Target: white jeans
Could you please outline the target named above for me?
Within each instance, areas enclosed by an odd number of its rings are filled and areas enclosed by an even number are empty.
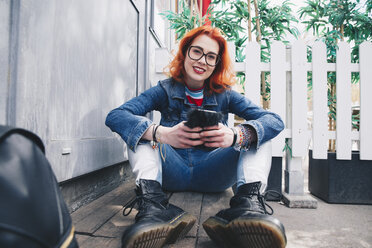
[[[159,148],[153,149],[149,143],[142,144],[138,144],[136,152],[128,149],[128,158],[137,181],[141,179],[155,180],[163,184],[163,188],[173,191],[186,191],[217,192],[222,191],[235,184],[239,186],[246,183],[261,181],[261,193],[267,188],[267,182],[271,167],[271,141],[261,144],[258,150],[254,149],[247,151],[237,151],[232,148],[219,148],[211,151],[196,149],[176,149],[168,145],[163,145]]]

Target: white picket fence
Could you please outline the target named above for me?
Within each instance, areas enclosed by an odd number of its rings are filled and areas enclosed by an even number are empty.
[[[282,42],[274,41],[271,48],[271,63],[264,63],[260,61],[260,45],[255,42],[249,43],[246,48],[246,61],[241,63],[235,63],[235,71],[246,72],[245,95],[255,103],[260,103],[260,77],[261,71],[269,71],[271,76],[271,110],[281,116],[286,125],[286,130],[273,140],[273,156],[282,156],[286,138],[292,138],[292,157],[303,157],[307,156],[310,137],[313,144],[313,158],[326,159],[329,139],[336,139],[336,145],[337,159],[351,160],[352,140],[360,140],[360,159],[367,160],[372,160],[372,96],[368,96],[372,93],[372,43],[364,42],[360,47],[360,64],[351,63],[351,53],[349,45],[345,42],[339,43],[336,63],[327,63],[326,56],[326,45],[321,42],[315,42],[312,48],[312,63],[307,63],[307,47],[303,41],[297,41],[290,46],[290,58],[286,57],[286,47]],[[336,131],[328,131],[327,80],[327,72],[336,71],[336,82],[337,110]],[[360,131],[352,131],[351,72],[360,72]],[[312,71],[313,79],[313,117],[312,130],[308,130],[307,115],[308,110],[307,103],[307,71]],[[291,101],[286,101],[289,96]],[[230,50],[234,49],[230,45]]]
[[[312,48],[312,63],[307,63],[307,47],[303,41],[297,41],[290,46],[290,55],[288,59],[286,46],[282,42],[273,41],[271,48],[271,63],[263,63],[260,59],[260,44],[253,42],[246,45],[246,62],[235,63],[236,72],[246,72],[245,95],[255,103],[260,104],[260,77],[261,71],[269,71],[271,76],[271,110],[281,116],[287,128],[272,141],[272,156],[282,157],[286,138],[291,138],[292,157],[303,158],[308,154],[309,143],[312,138],[313,150],[313,158],[326,159],[329,139],[336,139],[336,145],[337,159],[351,160],[352,150],[352,140],[359,140],[360,154],[360,160],[372,160],[372,43],[364,42],[360,47],[360,64],[351,63],[351,53],[349,44],[342,42],[338,43],[337,63],[327,63],[326,56],[326,45],[321,42],[315,42]],[[327,73],[331,71],[336,71],[336,82],[337,110],[336,131],[328,131],[327,80]],[[360,131],[352,131],[351,72],[360,72]],[[313,117],[312,130],[308,130],[307,115],[308,110],[307,103],[307,71],[312,71],[313,79]],[[158,58],[164,58],[165,50],[158,50],[155,55],[157,59],[156,72],[161,73],[164,65],[168,62],[166,58],[163,62]],[[229,49],[231,55],[234,48],[230,44]]]

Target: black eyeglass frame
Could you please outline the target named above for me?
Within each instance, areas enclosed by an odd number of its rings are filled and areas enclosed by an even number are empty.
[[[214,67],[219,63],[221,56],[218,54],[212,52],[204,53],[203,49],[201,47],[197,46],[190,46],[188,49],[187,53],[189,58],[192,60],[197,61],[199,60],[204,56],[205,61],[207,65]],[[202,55],[197,59],[195,59],[190,56],[190,52],[191,48],[194,48],[192,47],[200,49],[202,53]],[[216,63],[213,65],[209,64],[207,61],[207,56],[208,54],[212,54],[217,56]]]

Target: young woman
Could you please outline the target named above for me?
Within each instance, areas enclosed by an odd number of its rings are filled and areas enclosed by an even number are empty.
[[[264,110],[240,94],[231,89],[235,77],[227,49],[227,43],[218,29],[210,26],[203,26],[188,32],[180,42],[179,51],[169,66],[170,77],[113,110],[107,116],[106,125],[119,134],[127,144],[129,161],[136,177],[137,189],[137,198],[126,207],[131,209],[135,203],[139,205],[135,223],[126,230],[122,238],[122,247],[161,247],[168,243],[173,243],[187,233],[195,222],[196,218],[177,207],[168,203],[167,195],[161,190],[177,191],[219,192],[236,185],[235,193],[230,202],[230,207],[209,218],[203,225],[208,235],[217,243],[226,247],[249,247],[253,244],[257,247],[283,247],[287,244],[283,225],[266,211],[264,199],[261,194],[265,189],[271,165],[270,142],[285,126],[278,115]],[[216,126],[188,128],[185,124],[187,113],[193,108],[217,111],[223,115],[221,122]],[[228,113],[233,113],[245,119],[242,124],[231,128],[227,126]],[[153,110],[161,111],[160,125],[154,123],[144,115]]]

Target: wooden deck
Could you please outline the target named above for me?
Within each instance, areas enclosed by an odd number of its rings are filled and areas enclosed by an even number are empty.
[[[77,233],[76,237],[81,248],[108,247],[112,248],[121,246],[121,236],[125,229],[134,222],[134,217],[137,212],[134,208],[129,216],[122,216],[123,206],[130,198],[134,196],[134,188],[135,186],[134,181],[130,183],[126,183],[85,206],[72,213],[72,217],[75,227]],[[201,225],[209,216],[214,215],[220,210],[227,207],[232,194],[232,190],[228,190],[222,193],[210,194],[205,194],[189,192],[171,194],[170,203],[174,204],[182,208],[186,211],[198,217],[198,221],[196,223],[184,239],[180,240],[174,244],[167,247],[173,247],[192,248],[196,247],[203,248],[216,247],[208,237]]]
[[[331,204],[318,200],[318,209],[297,209],[289,208],[278,202],[268,202],[275,212],[274,216],[284,224],[288,241],[287,248],[320,248],[324,247],[330,248],[371,247],[372,241],[372,205],[353,205]],[[132,213],[126,217],[122,216],[123,207],[134,195],[134,180],[124,184],[74,212],[72,218],[76,229],[78,242],[81,248],[119,248],[121,244],[121,236],[125,229],[134,222],[134,217],[137,211],[133,209]],[[219,194],[206,194],[186,192],[182,193],[175,193],[171,195],[170,202],[199,218],[197,222],[185,238],[167,247],[194,248],[213,248],[218,247],[208,237],[201,225],[208,217],[214,215],[220,210],[227,207],[232,194],[231,189]]]

